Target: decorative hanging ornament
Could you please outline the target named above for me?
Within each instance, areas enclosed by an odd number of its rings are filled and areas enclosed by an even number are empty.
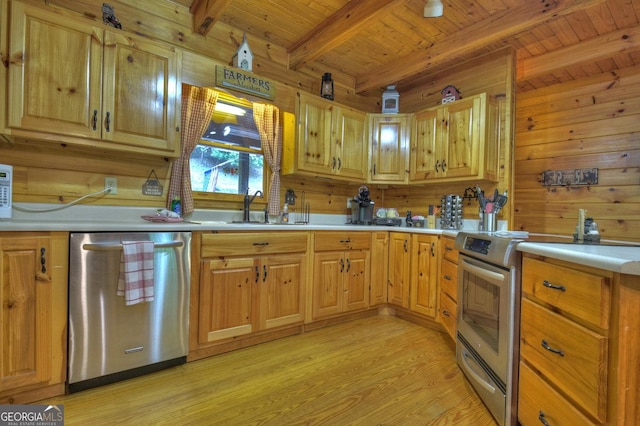
[[[395,85],[389,85],[385,91],[382,96],[382,113],[399,113],[399,94],[395,88]]]
[[[334,83],[332,79],[331,73],[325,73],[322,78],[321,89],[320,95],[324,98],[331,100],[334,100]]]

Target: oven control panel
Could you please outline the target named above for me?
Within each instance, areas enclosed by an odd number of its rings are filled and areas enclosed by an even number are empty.
[[[479,253],[485,255],[487,255],[489,251],[492,242],[489,240],[473,237],[468,236],[464,242],[464,249],[468,251]]]

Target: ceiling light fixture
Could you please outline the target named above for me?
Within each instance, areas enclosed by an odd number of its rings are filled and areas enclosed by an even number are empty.
[[[443,4],[441,0],[427,0],[427,1],[424,7],[423,15],[425,18],[434,17],[441,17],[443,14]]]

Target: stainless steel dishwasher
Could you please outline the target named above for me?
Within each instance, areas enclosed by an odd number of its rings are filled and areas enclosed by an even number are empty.
[[[190,232],[116,233],[71,233],[70,239],[69,304],[69,351],[68,392],[74,392],[132,377],[185,362],[188,349],[188,327],[190,272]],[[124,296],[118,296],[117,292],[123,241],[154,241],[153,267],[154,283],[154,301],[126,306]]]

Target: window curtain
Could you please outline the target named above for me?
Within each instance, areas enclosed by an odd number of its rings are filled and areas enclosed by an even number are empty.
[[[268,193],[268,211],[270,215],[280,215],[280,166],[282,151],[282,140],[280,124],[280,115],[279,110],[276,106],[257,103],[253,103],[253,109],[254,121],[260,135],[264,157],[271,171],[270,183]]]
[[[218,94],[215,90],[185,85],[183,88],[181,122],[181,155],[173,163],[167,200],[167,208],[170,209],[171,201],[176,197],[180,197],[183,216],[194,212],[194,203],[192,191],[190,171],[190,156],[210,122],[216,105]]]

